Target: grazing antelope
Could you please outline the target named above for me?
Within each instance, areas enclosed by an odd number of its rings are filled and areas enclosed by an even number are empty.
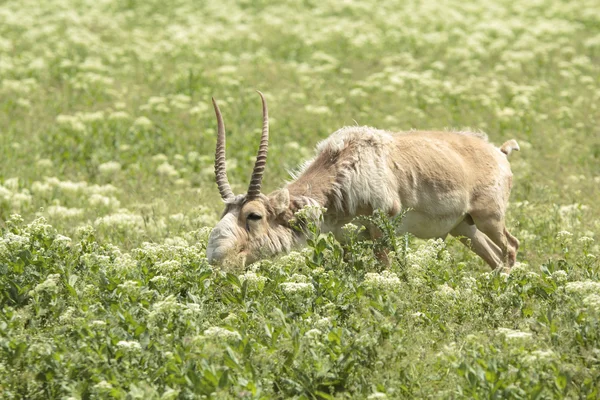
[[[292,182],[268,195],[261,194],[261,183],[267,158],[269,128],[267,106],[263,94],[259,92],[262,100],[263,126],[258,154],[247,193],[235,196],[227,179],[226,168],[224,122],[217,103],[213,100],[218,126],[215,165],[216,182],[225,207],[222,218],[211,232],[207,247],[207,257],[210,263],[249,264],[264,256],[289,251],[303,240],[302,234],[289,225],[295,213],[307,205],[326,207],[323,217],[325,228],[336,233],[356,216],[370,214],[379,208],[392,217],[405,209],[409,210],[401,221],[399,232],[408,232],[420,238],[444,238],[449,234],[457,237],[493,268],[510,267],[515,263],[519,241],[505,228],[505,214],[512,184],[512,175],[507,156],[519,147],[515,140],[509,140],[498,148],[488,142],[484,134],[468,132],[413,131],[393,133],[368,127],[343,127],[318,144],[315,158],[305,164]],[[375,238],[379,233],[371,230],[370,235]]]

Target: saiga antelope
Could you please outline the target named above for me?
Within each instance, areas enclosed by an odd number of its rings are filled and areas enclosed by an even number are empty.
[[[284,187],[267,195],[261,193],[261,184],[267,158],[269,131],[267,105],[263,94],[259,92],[262,100],[263,126],[259,150],[247,193],[235,196],[227,179],[225,149],[225,127],[218,105],[213,98],[218,127],[215,163],[216,182],[225,206],[222,218],[211,232],[207,246],[207,257],[210,263],[232,262],[241,265],[253,262],[264,256],[289,251],[303,240],[302,235],[289,224],[297,211],[308,205],[325,207],[326,211],[323,217],[325,228],[337,233],[341,227],[358,215],[368,215],[378,208],[392,216],[408,209],[398,229],[399,233],[408,232],[420,238],[444,238],[449,234],[457,237],[493,268],[510,267],[515,263],[519,241],[506,230],[505,215],[512,183],[512,175],[507,156],[519,147],[515,140],[509,140],[499,148],[488,142],[485,134],[462,132],[414,131],[394,133],[367,127],[345,127],[335,132],[317,145],[315,158],[307,162],[295,178]]]

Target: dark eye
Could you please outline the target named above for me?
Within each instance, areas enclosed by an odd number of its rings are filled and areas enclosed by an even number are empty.
[[[256,221],[262,219],[262,216],[258,214],[254,213],[249,213],[247,217],[248,220]]]

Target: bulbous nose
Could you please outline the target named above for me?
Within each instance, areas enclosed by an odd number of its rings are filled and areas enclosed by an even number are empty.
[[[208,240],[206,251],[206,256],[210,264],[215,265],[222,261],[223,257],[225,256],[226,250],[227,235],[223,234],[226,233],[218,226],[212,230]]]

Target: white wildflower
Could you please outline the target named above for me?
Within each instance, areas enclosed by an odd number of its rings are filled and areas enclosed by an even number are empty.
[[[187,303],[189,304],[182,305],[182,313],[187,319],[192,318],[193,318],[204,315],[202,313],[203,309],[201,305],[196,303]]]
[[[229,341],[237,341],[241,340],[241,335],[237,331],[233,331],[220,327],[214,326],[205,330],[203,333],[205,337],[215,339],[219,339]]]
[[[228,325],[234,325],[239,321],[239,317],[234,313],[229,313],[227,317],[223,318],[223,322]]]
[[[388,397],[385,393],[381,392],[375,392],[373,393],[366,398],[370,400],[375,399],[387,399]]]
[[[113,389],[113,388],[112,384],[109,383],[104,380],[103,380],[94,385],[93,388],[95,391],[102,392],[107,392]]]
[[[169,220],[175,223],[179,223],[180,224],[184,222],[185,216],[183,213],[178,213],[169,216]]]
[[[168,157],[164,154],[160,153],[153,156],[152,155],[152,159],[154,162],[161,163],[168,162]]]
[[[322,318],[321,318],[314,323],[314,326],[318,329],[322,330],[326,330],[330,328],[332,324],[330,318],[328,317],[324,317]]]
[[[580,281],[568,282],[565,287],[565,288],[568,293],[575,294],[583,295],[590,294],[600,294],[600,282],[592,281]]]
[[[15,177],[16,178],[12,178],[6,179],[3,185],[5,187],[13,191],[17,191],[19,188],[19,179]]]
[[[168,163],[169,162],[165,162],[163,163],[157,167],[157,173],[162,176],[171,177],[175,177],[179,175],[179,173],[174,166]]]
[[[267,278],[263,276],[258,276],[254,271],[249,271],[239,276],[240,283],[247,282],[248,288],[251,290],[262,290],[267,279]]]
[[[562,270],[557,270],[551,274],[552,279],[558,283],[560,284],[564,284],[567,280],[567,275],[566,271]]]
[[[317,115],[330,115],[331,111],[329,107],[325,106],[314,106],[309,104],[305,106],[305,110],[309,113]]]
[[[451,257],[446,248],[446,245],[442,239],[430,239],[424,244],[420,246],[417,250],[408,252],[406,256],[407,262],[411,267],[417,271],[428,265],[434,264],[439,264],[446,265],[451,261]]]
[[[150,279],[150,283],[151,282],[158,286],[166,286],[170,281],[170,279],[165,276],[161,275],[157,275]]]
[[[364,89],[360,88],[354,88],[349,91],[349,95],[352,97],[364,97],[368,96],[368,94]]]
[[[164,239],[164,244],[169,246],[186,247],[189,245],[188,241],[184,238],[177,236],[173,237]]]
[[[122,283],[117,286],[120,290],[123,293],[129,295],[137,295],[139,292],[140,287],[139,282],[131,280],[129,280]]]
[[[47,208],[48,213],[51,217],[68,219],[81,217],[85,211],[83,209],[75,208],[69,208],[58,205],[52,205]]]
[[[49,184],[46,182],[42,182],[36,181],[32,183],[31,189],[34,194],[40,196],[48,196],[52,193],[53,189],[53,187]]]
[[[60,248],[64,248],[68,247],[71,243],[72,239],[66,236],[59,234],[58,234],[54,237],[53,244],[53,245],[58,247]]]
[[[73,315],[76,311],[76,309],[72,307],[68,307],[59,317],[59,322],[66,325],[72,323],[74,318],[73,319]]]
[[[571,242],[573,235],[572,233],[563,230],[557,233],[556,238],[561,242],[566,244]]]
[[[31,295],[43,293],[57,293],[59,290],[58,284],[60,280],[60,274],[51,274],[47,276],[46,280],[36,285],[34,289],[29,292],[30,296]]]
[[[60,126],[74,132],[82,133],[85,132],[86,128],[85,124],[77,117],[69,115],[58,115],[56,118],[56,123]]]
[[[288,295],[296,295],[296,294],[304,296],[309,296],[313,294],[314,289],[313,285],[309,283],[295,282],[285,282],[280,284],[280,286],[283,292]]]
[[[135,128],[150,130],[153,126],[153,122],[151,120],[146,117],[142,116],[140,116],[134,121],[133,126]]]
[[[501,334],[507,339],[512,339],[516,340],[523,339],[528,339],[532,337],[532,333],[529,332],[525,332],[501,327],[496,330],[497,333]]]
[[[600,293],[598,294],[591,294],[587,296],[583,299],[583,303],[590,309],[595,311],[596,312],[600,312]]]
[[[98,170],[101,176],[108,176],[113,175],[120,171],[121,169],[121,164],[115,161],[110,161],[99,165]]]
[[[363,284],[368,288],[376,290],[389,291],[396,291],[401,287],[401,282],[396,273],[391,272],[386,270],[380,273],[367,273],[364,280]]]
[[[547,364],[552,362],[556,360],[556,354],[550,349],[546,350],[535,350],[530,353],[524,357],[524,362],[529,365],[533,367],[538,367],[542,364]]]
[[[346,223],[342,228],[342,236],[348,239],[352,238],[356,236],[361,232],[366,230],[367,229],[363,226],[358,226],[352,223]]]
[[[113,197],[109,197],[105,196],[96,193],[91,195],[88,199],[88,203],[92,206],[97,207],[101,206],[102,207],[113,209],[120,207],[120,202]]]
[[[446,283],[442,284],[444,285],[440,285],[439,284],[438,289],[435,293],[435,296],[440,298],[441,300],[445,300],[456,299],[457,295],[457,292]]]
[[[311,329],[306,332],[305,332],[304,336],[309,339],[316,339],[320,338],[322,334],[323,334],[321,330],[317,329]]]
[[[104,227],[115,228],[123,230],[130,228],[140,228],[140,229],[144,227],[144,222],[143,217],[125,212],[119,212],[117,213],[102,217],[95,220],[94,225],[98,227]]]
[[[124,350],[131,351],[136,351],[141,349],[141,346],[139,342],[135,341],[126,341],[122,340],[117,343],[118,347]]]
[[[24,191],[19,193],[14,193],[11,199],[11,204],[13,208],[18,209],[24,206],[31,204],[32,200],[32,196],[24,189]]]
[[[128,120],[131,118],[129,114],[127,112],[123,111],[117,111],[110,113],[108,119],[112,121],[121,121]]]
[[[13,194],[10,190],[1,185],[0,186],[0,200],[4,200],[7,201],[12,198]]]
[[[183,270],[180,262],[176,260],[167,260],[167,261],[156,263],[155,266],[156,270],[161,273],[161,274],[171,278],[179,278],[183,276]]]
[[[51,184],[55,184],[63,193],[70,195],[77,195],[84,191],[87,187],[87,182],[83,181],[79,182],[65,181],[60,181],[55,178],[47,178],[47,182]]]
[[[103,120],[104,120],[104,114],[101,110],[96,112],[87,112],[77,113],[77,117],[82,121],[88,123],[92,123],[99,122]]]

